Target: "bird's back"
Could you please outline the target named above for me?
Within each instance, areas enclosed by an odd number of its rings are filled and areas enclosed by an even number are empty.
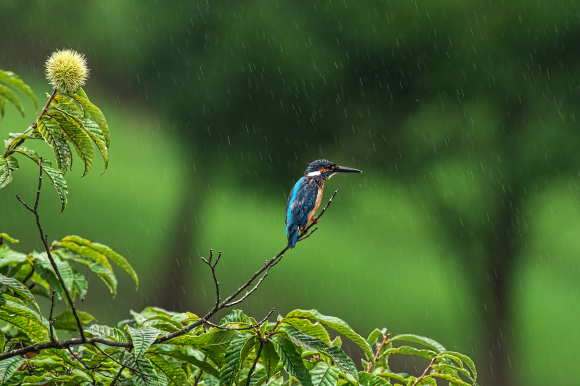
[[[314,178],[306,177],[302,177],[295,185],[291,191],[288,200],[286,210],[286,231],[288,239],[288,248],[294,248],[299,235],[299,229],[305,227],[312,216],[312,212],[315,211],[317,202],[319,202],[319,190],[320,186]]]

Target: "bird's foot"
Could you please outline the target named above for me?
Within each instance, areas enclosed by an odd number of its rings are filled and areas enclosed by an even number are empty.
[[[313,224],[317,224],[318,223],[318,219],[317,217],[313,217],[311,221],[312,221]]]

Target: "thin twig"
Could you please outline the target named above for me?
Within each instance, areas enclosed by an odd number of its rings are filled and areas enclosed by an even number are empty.
[[[377,349],[374,358],[375,362],[379,359],[380,353],[384,346],[386,345],[388,337],[390,336],[390,334],[386,334],[385,333],[384,338],[381,344]],[[369,363],[369,364],[366,371],[369,373],[372,367],[372,363]]]
[[[38,207],[42,183],[43,162],[43,158],[40,157],[39,167],[40,171],[38,188],[35,203],[33,209],[28,206],[18,195],[16,197],[25,207],[35,215],[36,219],[36,223],[40,233],[40,237],[44,245],[48,258],[60,282],[77,323],[83,344],[86,340],[81,322],[76,311],[75,307],[69,292],[54,260],[52,256],[51,251],[41,225],[38,211]]]
[[[151,375],[144,373],[136,369],[130,367],[123,364],[107,353],[95,344],[93,344],[93,348],[94,347],[98,350],[104,355],[116,363],[121,366],[124,366],[130,370],[135,372],[145,377],[151,377]]]
[[[260,346],[256,354],[256,358],[252,365],[247,377],[247,381],[246,386],[250,386],[251,377],[254,371],[260,357],[260,354],[266,342],[266,340],[261,340],[260,342]]]
[[[202,317],[193,323],[179,330],[156,339],[152,344],[159,344],[167,341],[171,339],[185,334],[199,326],[204,324],[215,314],[220,310],[231,306],[237,302],[231,302],[234,299],[247,288],[253,285],[253,282],[256,278],[276,264],[283,258],[284,254],[289,248],[285,247],[275,256],[270,260],[265,262],[264,266],[257,271],[239,288],[224,300],[211,309]],[[29,346],[7,352],[0,355],[0,360],[10,358],[19,355],[23,355],[29,352],[35,352],[54,348],[61,349],[82,344],[89,344],[100,343],[112,347],[121,347],[129,349],[133,348],[133,343],[127,342],[119,342],[99,337],[85,338],[75,338],[56,342],[48,342]],[[264,275],[253,289],[247,292],[254,292],[263,281]],[[323,210],[321,216],[326,210],[337,192],[335,191],[330,200]],[[17,197],[30,211],[35,212],[30,208],[17,196]],[[42,237],[43,233],[38,220],[37,222]],[[46,241],[43,236],[43,243],[46,243],[45,248],[48,249]],[[111,385],[114,386],[115,380],[120,376],[120,372]],[[276,328],[274,328],[269,336],[273,334]],[[73,314],[77,313],[73,307]],[[127,368],[124,365],[121,370]],[[69,293],[63,285],[67,294]]]
[[[325,207],[322,210],[319,216],[317,217],[316,218],[316,222],[313,222],[305,229],[304,234],[306,234],[312,226],[314,226],[322,216],[325,212],[332,202],[334,198],[338,192],[338,188],[332,195]]]
[[[197,386],[197,385],[199,382],[203,373],[203,371],[200,367],[199,372],[199,373],[196,378],[193,386]],[[207,358],[207,354],[206,356],[204,356],[203,362],[206,362]]]
[[[258,328],[265,323],[274,311],[274,307],[264,319],[263,319],[254,325],[251,325],[247,327],[241,328],[234,328],[222,327],[211,322],[207,321],[204,323],[216,328],[224,330],[232,330],[236,331],[247,330]]]
[[[57,88],[54,88],[54,89],[47,102],[41,113],[37,119],[27,130],[33,131],[37,126],[37,122],[42,118],[49,108],[50,104],[54,98],[57,92]],[[14,152],[14,147],[15,147],[22,144],[25,140],[26,139],[22,139],[18,141],[18,143],[14,142],[10,144],[4,155],[4,159],[5,158]]]
[[[50,311],[49,320],[50,336],[51,342],[55,342],[53,327],[54,322],[52,316],[53,316],[54,300],[55,292],[53,289],[52,293],[51,302],[51,307]]]
[[[114,386],[116,383],[121,374],[125,368],[127,366],[122,365],[119,371],[111,383],[110,386]]]
[[[425,370],[423,374],[417,379],[415,381],[412,386],[416,386],[427,374],[431,367],[434,363],[438,356],[435,356],[431,361],[429,365]]]

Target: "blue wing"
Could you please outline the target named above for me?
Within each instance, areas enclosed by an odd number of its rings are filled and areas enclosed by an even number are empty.
[[[289,248],[294,248],[298,238],[299,228],[307,226],[308,215],[314,210],[318,193],[318,187],[315,180],[303,177],[296,183],[289,196],[286,209],[286,230]]]

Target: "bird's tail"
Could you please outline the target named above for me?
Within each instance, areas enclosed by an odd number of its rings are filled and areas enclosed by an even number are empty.
[[[288,236],[288,248],[292,249],[293,248],[294,248],[297,242],[298,236],[298,227],[293,227],[293,229],[289,229]]]

